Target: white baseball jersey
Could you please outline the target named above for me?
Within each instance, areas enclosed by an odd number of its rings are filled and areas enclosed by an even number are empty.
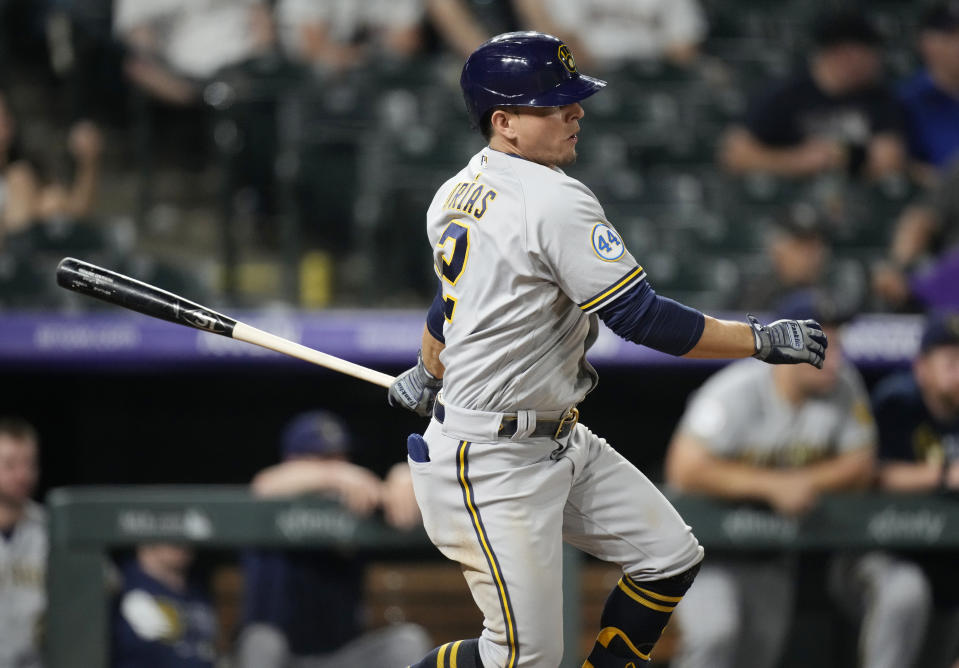
[[[716,455],[757,465],[783,468],[806,465],[876,443],[876,431],[863,381],[854,368],[844,362],[836,386],[824,395],[806,400],[798,407],[791,405],[774,386],[772,366],[753,360],[742,360],[731,364],[710,378],[695,394],[680,424],[680,429],[697,437]]]
[[[584,356],[595,337],[597,318],[591,313],[612,302],[646,277],[607,218],[592,191],[557,168],[551,168],[488,148],[475,155],[464,169],[440,188],[427,211],[427,227],[436,269],[442,281],[446,308],[445,345],[440,358],[447,370],[444,379],[443,401],[456,406],[482,411],[560,410],[580,402],[595,385],[598,377]]]
[[[0,667],[34,668],[40,665],[38,641],[41,621],[46,604],[45,581],[48,542],[45,512],[38,504],[29,501],[23,517],[16,525],[9,539],[0,535]]]
[[[557,170],[485,147],[465,168],[440,188],[427,213],[428,234],[445,300],[443,422],[435,417],[418,447],[409,450],[412,479],[428,536],[443,554],[461,564],[474,598],[485,617],[478,647],[484,667],[535,668],[559,665],[562,653],[562,542],[566,542],[604,560],[618,563],[635,582],[658,580],[684,572],[702,559],[702,550],[690,530],[653,484],[604,440],[579,423],[565,439],[531,435],[536,421],[557,419],[594,387],[598,376],[584,357],[598,326],[596,311],[617,299],[646,278],[591,192],[582,184]],[[517,432],[509,438],[498,436],[504,412],[516,415]]]

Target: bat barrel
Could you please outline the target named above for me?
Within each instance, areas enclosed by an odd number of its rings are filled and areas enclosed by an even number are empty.
[[[237,321],[171,293],[116,272],[73,258],[64,258],[57,267],[57,282],[62,287],[163,320],[231,337]]]

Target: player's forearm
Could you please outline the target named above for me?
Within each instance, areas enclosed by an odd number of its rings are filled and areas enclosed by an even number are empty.
[[[772,495],[772,491],[782,478],[780,472],[768,468],[722,458],[711,453],[698,438],[682,431],[675,438],[669,449],[665,465],[666,481],[681,491],[708,495],[729,500],[749,500],[768,501]]]
[[[446,369],[438,357],[445,347],[444,343],[440,341],[430,334],[428,327],[424,326],[421,345],[421,352],[424,365],[429,373],[436,378],[442,378]]]
[[[334,489],[336,470],[344,463],[332,461],[325,462],[302,460],[293,460],[273,466],[259,473],[252,482],[253,493],[259,496],[284,496],[308,493],[320,493]]]
[[[874,450],[870,445],[808,466],[801,470],[808,477],[817,491],[823,493],[864,489],[872,483],[875,474],[874,457]]]
[[[669,477],[672,483],[680,490],[735,501],[759,501],[768,502],[773,496],[772,490],[780,483],[780,472],[778,471],[743,463],[713,458],[708,465],[692,468]]]
[[[705,325],[700,339],[684,357],[693,358],[743,358],[752,356],[756,351],[754,334],[750,326],[744,322],[721,320],[705,315]]]
[[[878,473],[879,488],[883,490],[898,492],[916,492],[932,490],[939,486],[942,474],[942,466],[930,463],[888,462],[881,466]]]

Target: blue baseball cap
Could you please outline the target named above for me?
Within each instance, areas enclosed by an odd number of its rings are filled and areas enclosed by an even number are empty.
[[[348,455],[351,448],[351,440],[345,424],[338,416],[323,410],[316,410],[297,415],[289,422],[283,431],[281,439],[281,454],[284,459],[297,456],[312,455]]]
[[[920,339],[920,354],[924,354],[939,346],[959,345],[959,312],[939,312],[932,314],[928,317]]]

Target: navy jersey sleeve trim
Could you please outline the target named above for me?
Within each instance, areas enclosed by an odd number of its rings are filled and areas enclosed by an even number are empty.
[[[438,286],[437,292],[427,314],[426,321],[426,328],[432,337],[445,344],[445,338],[443,333],[443,329],[445,320],[445,305],[442,290],[442,283],[440,282]]]
[[[645,272],[641,266],[637,265],[609,286],[603,290],[582,302],[578,304],[579,308],[587,313],[593,313],[616,300],[620,296],[646,277]]]
[[[657,295],[648,282],[644,281],[631,289],[619,299],[603,308],[597,313],[603,322],[622,338],[676,356],[687,354],[698,342],[704,330],[705,318],[701,312],[670,299]]]

